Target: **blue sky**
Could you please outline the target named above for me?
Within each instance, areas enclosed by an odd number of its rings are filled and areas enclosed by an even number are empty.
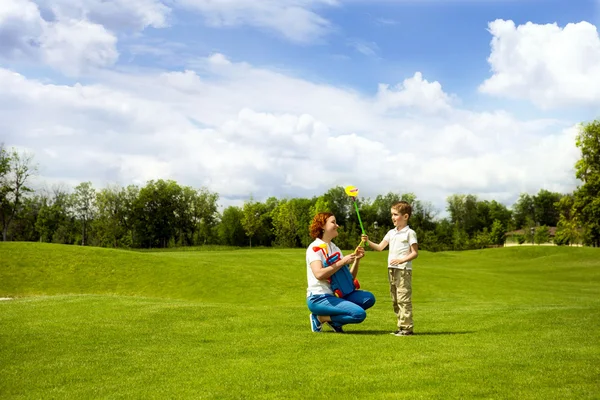
[[[579,155],[574,143],[578,123],[597,118],[600,101],[600,50],[598,2],[589,0],[459,1],[274,0],[254,1],[162,0],[5,0],[0,7],[0,142],[33,154],[40,166],[39,187],[72,186],[89,179],[98,189],[111,184],[143,184],[150,179],[174,179],[183,184],[218,191],[221,205],[238,204],[249,198],[320,195],[333,186],[353,184],[368,196],[393,192],[412,192],[443,212],[448,194],[469,193],[511,205],[521,192],[536,193],[540,188],[567,193],[576,187],[573,166]]]
[[[296,75],[331,84],[348,86],[367,93],[376,91],[377,83],[400,81],[419,70],[431,79],[443,82],[446,90],[465,98],[473,95],[479,83],[489,76],[489,65],[486,60],[489,55],[491,37],[487,31],[488,22],[498,19],[512,20],[517,24],[532,22],[539,24],[556,23],[562,26],[572,22],[589,21],[596,11],[596,2],[589,0],[533,0],[427,1],[390,1],[350,2],[330,7],[320,6],[320,14],[333,24],[331,32],[312,43],[293,43],[278,33],[264,29],[244,26],[216,27],[206,26],[198,15],[175,12],[172,17],[174,25],[167,29],[149,29],[143,33],[146,38],[187,44],[199,55],[217,52],[225,54],[234,61],[245,61],[254,65],[288,70]],[[157,59],[138,59],[141,64],[156,65]],[[361,45],[374,54],[363,54],[356,48]],[[127,58],[123,58],[122,64],[131,64]],[[174,63],[172,67],[181,67],[184,63]],[[123,51],[127,53],[127,46],[123,46]]]

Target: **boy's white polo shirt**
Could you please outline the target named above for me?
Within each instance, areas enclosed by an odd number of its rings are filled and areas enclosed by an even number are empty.
[[[400,230],[396,228],[390,230],[384,238],[389,244],[388,264],[388,268],[412,270],[412,260],[396,266],[389,265],[393,259],[399,259],[405,256],[410,252],[410,248],[413,244],[418,243],[416,234],[408,225]]]

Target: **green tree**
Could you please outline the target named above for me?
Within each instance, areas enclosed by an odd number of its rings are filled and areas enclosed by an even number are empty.
[[[550,232],[549,227],[548,227],[544,225],[540,225],[535,231],[535,243],[540,244],[542,244],[550,242]]]
[[[71,244],[75,241],[74,232],[74,225],[73,218],[68,214],[71,207],[71,198],[66,188],[59,185],[52,188],[52,195],[43,195],[42,200],[42,204],[36,221],[35,228],[39,235],[41,241],[46,242],[65,244]]]
[[[100,190],[96,195],[96,207],[97,213],[94,221],[95,229],[101,246],[110,247],[126,247],[131,245],[131,241],[123,240],[127,235],[127,228],[124,223],[125,217],[125,209],[122,196],[123,190],[117,186],[110,186]]]
[[[506,231],[501,221],[497,219],[493,222],[491,231],[489,235],[490,242],[495,245],[504,245],[505,241],[505,233]]]
[[[0,148],[0,221],[2,222],[3,234],[3,241],[7,241],[7,235],[9,227],[15,216],[19,212],[24,196],[33,191],[27,185],[29,179],[37,173],[37,166],[32,164],[33,156],[26,153],[20,153],[13,149],[10,151],[5,150],[3,144]]]
[[[219,240],[221,244],[233,246],[243,246],[246,238],[245,232],[241,222],[243,218],[243,212],[240,207],[230,206],[225,208],[221,217],[217,228]]]
[[[308,214],[310,207],[310,203],[306,203],[305,199],[283,199],[272,213],[273,228],[275,233],[275,244],[279,246],[291,248],[296,247],[300,244],[299,232],[302,224],[299,217]]]
[[[319,196],[315,201],[314,205],[311,207],[310,212],[311,222],[313,217],[317,214],[321,212],[331,212],[331,206],[330,206],[328,201],[327,200],[324,196]]]
[[[86,246],[87,231],[90,223],[94,217],[96,210],[96,192],[91,182],[84,182],[75,187],[71,202],[73,212],[82,229],[82,235],[81,246]]]
[[[560,193],[555,193],[542,189],[533,198],[534,210],[536,223],[540,225],[552,226],[556,226],[559,220],[560,214],[555,204],[559,201],[562,196]]]
[[[249,200],[245,202],[242,209],[243,213],[242,220],[242,225],[246,234],[249,239],[249,246],[252,247],[252,237],[254,236],[261,225],[262,208],[260,203],[255,201],[251,195]]]
[[[260,224],[255,236],[255,244],[263,246],[272,246],[275,242],[276,239],[273,227],[273,212],[279,204],[280,200],[274,197],[270,197],[263,203],[259,203]]]
[[[583,240],[585,244],[591,245],[596,247],[600,246],[600,120],[581,125],[576,140],[576,144],[581,152],[581,157],[577,162],[575,166],[576,170],[576,176],[583,184],[576,189],[574,195],[574,207],[577,213],[577,217],[583,229]]]
[[[15,217],[10,227],[8,236],[17,241],[39,241],[40,237],[35,228],[35,226],[40,210],[43,205],[43,199],[41,195],[37,194],[24,199],[19,212]]]
[[[469,238],[466,232],[455,226],[454,225],[453,231],[453,235],[452,240],[453,250],[464,250],[468,248],[469,243]]]
[[[174,181],[170,180],[149,181],[140,191],[135,203],[135,228],[138,244],[144,247],[160,247],[165,248],[169,246],[171,242],[175,240],[175,235],[177,230],[178,218],[177,211],[179,203],[181,199],[182,188]]]
[[[193,201],[190,205],[193,225],[192,237],[197,232],[198,237],[195,241],[196,244],[206,244],[212,240],[211,233],[215,228],[218,222],[218,204],[219,194],[210,191],[204,187],[195,191],[195,195],[192,197]]]
[[[437,248],[431,250],[437,250],[441,251],[454,249],[454,243],[453,245],[454,235],[454,226],[450,220],[444,218],[436,224],[435,231],[435,247]]]
[[[481,231],[476,233],[472,239],[470,240],[469,245],[470,248],[478,249],[482,249],[488,247],[491,243],[490,236],[486,227]]]
[[[535,207],[533,198],[528,194],[522,193],[517,201],[513,206],[513,212],[514,224],[515,228],[520,229],[534,225],[535,225]]]
[[[477,197],[473,195],[461,195],[455,194],[447,197],[447,211],[449,212],[451,221],[459,231],[463,231],[468,237],[472,237],[482,225],[479,218]]]
[[[579,242],[579,231],[574,211],[574,195],[564,195],[555,205],[558,210],[560,215],[554,240],[555,244],[560,245],[567,245]]]

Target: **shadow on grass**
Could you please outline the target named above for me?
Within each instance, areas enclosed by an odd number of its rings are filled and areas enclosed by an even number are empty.
[[[472,334],[477,332],[475,331],[461,331],[459,332],[416,332],[413,334],[417,336],[436,335],[455,335]]]
[[[388,335],[392,334],[390,330],[359,330],[353,331],[347,330],[349,331],[345,331],[345,334],[356,335]],[[426,336],[447,335],[455,335],[472,334],[476,331],[458,331],[456,332],[415,332],[413,336]]]

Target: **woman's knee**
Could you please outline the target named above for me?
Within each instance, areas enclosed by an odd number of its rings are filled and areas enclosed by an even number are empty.
[[[367,309],[373,307],[376,301],[375,297],[372,293],[368,292],[366,292],[367,295],[363,303],[364,309]]]
[[[367,314],[366,313],[363,309],[358,309],[354,311],[350,314],[350,318],[351,317],[353,323],[359,323],[363,322],[366,318]]]

